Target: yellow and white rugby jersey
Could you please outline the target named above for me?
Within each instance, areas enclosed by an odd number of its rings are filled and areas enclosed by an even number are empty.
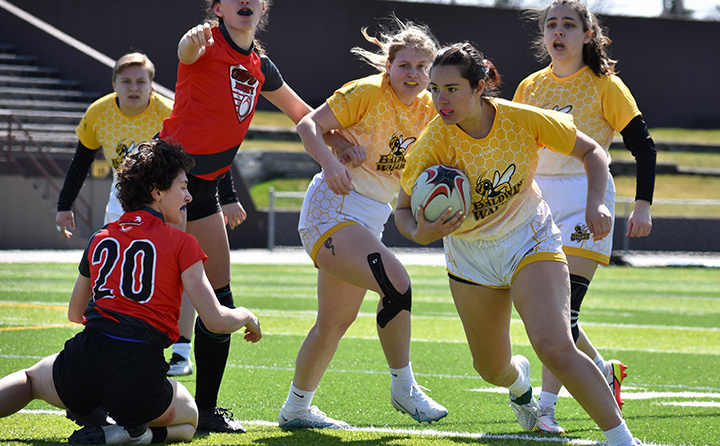
[[[533,179],[538,160],[538,151],[544,145],[566,156],[572,152],[576,138],[576,129],[570,116],[498,99],[490,99],[489,103],[495,108],[496,113],[492,128],[487,136],[481,139],[474,139],[456,125],[447,126],[439,116],[432,121],[406,155],[406,165],[400,184],[409,196],[416,179],[425,168],[438,164],[447,164],[456,166],[464,171],[470,180],[472,193],[471,211],[460,228],[451,235],[468,241],[487,240],[497,240],[510,233],[531,218],[542,199],[540,192]]]
[[[139,143],[150,140],[161,130],[164,119],[170,116],[174,101],[156,93],[151,93],[149,106],[141,114],[130,117],[124,114],[120,109],[117,103],[117,93],[113,92],[99,99],[90,105],[81,121],[76,129],[80,142],[87,148],[95,150],[102,147],[105,158],[115,173],[127,154],[133,151]]]
[[[353,143],[366,148],[367,158],[363,165],[358,168],[351,168],[353,188],[358,194],[382,203],[389,203],[397,196],[401,171],[405,165],[405,152],[416,140],[425,126],[437,114],[433,105],[431,96],[427,90],[421,91],[411,106],[406,106],[398,100],[389,84],[387,76],[378,74],[350,82],[335,92],[326,102],[343,128],[339,133]]]
[[[560,78],[553,74],[551,66],[532,74],[522,81],[515,92],[514,101],[546,109],[572,114],[577,128],[600,144],[609,154],[608,150],[616,130],[620,132],[636,116],[641,114],[632,95],[620,78],[614,75],[606,76],[596,76],[588,66],[568,77]],[[540,153],[540,159],[537,171],[537,175],[569,175],[584,174],[583,164],[578,160],[543,149]]]

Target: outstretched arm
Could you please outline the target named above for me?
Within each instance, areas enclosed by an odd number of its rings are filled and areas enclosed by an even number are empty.
[[[216,333],[232,333],[245,326],[245,340],[251,342],[258,342],[262,336],[258,319],[251,311],[243,307],[231,309],[220,305],[205,274],[202,261],[198,261],[184,271],[181,276],[187,294],[206,327]]]
[[[178,45],[178,57],[181,63],[188,65],[197,61],[205,52],[205,48],[214,44],[214,40],[212,36],[211,26],[207,23],[196,26],[190,29],[181,39]]]

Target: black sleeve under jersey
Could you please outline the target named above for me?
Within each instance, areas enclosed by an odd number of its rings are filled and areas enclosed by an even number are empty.
[[[636,195],[635,200],[641,199],[652,203],[654,189],[656,170],[656,162],[657,152],[653,141],[648,131],[647,126],[641,115],[638,115],[630,121],[624,129],[620,132],[623,138],[624,145],[633,155],[636,161]]]
[[[57,212],[71,210],[72,206],[80,191],[89,172],[91,165],[95,158],[98,150],[93,150],[86,147],[79,141],[75,154],[68,169],[61,192],[60,193],[57,205]]]
[[[234,186],[232,175],[232,168],[222,177],[218,185],[218,197],[221,204],[222,205],[239,202]]]
[[[284,84],[284,80],[277,66],[265,55],[261,55],[261,70],[265,76],[265,81],[262,87],[262,91],[274,91],[280,88]]]

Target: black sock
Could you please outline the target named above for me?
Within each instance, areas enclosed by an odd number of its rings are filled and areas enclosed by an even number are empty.
[[[151,442],[154,443],[164,443],[167,437],[167,427],[162,426],[164,427],[150,427],[150,429],[153,435]]]
[[[195,326],[195,338],[194,349],[196,368],[196,402],[199,409],[213,408],[217,407],[217,399],[229,352],[231,338],[229,334],[216,334],[208,331],[198,316]],[[222,305],[231,308],[235,308],[229,285],[215,290],[217,298]]]

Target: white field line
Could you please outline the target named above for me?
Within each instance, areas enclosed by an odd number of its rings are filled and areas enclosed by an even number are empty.
[[[552,443],[583,446],[588,445],[605,445],[605,442],[589,440],[575,439],[559,436],[535,436],[519,434],[493,434],[470,432],[444,431],[429,429],[396,429],[372,427],[361,428],[359,427],[351,427],[349,431],[359,432],[407,435],[415,435],[431,437],[471,438],[473,439],[496,440],[525,441],[546,444]],[[46,414],[64,416],[66,412],[57,410],[22,410],[18,413],[29,414]],[[264,420],[240,420],[243,425],[250,425],[272,427],[277,426],[277,422],[272,422]],[[673,445],[643,442],[643,444],[649,446],[675,446]]]

